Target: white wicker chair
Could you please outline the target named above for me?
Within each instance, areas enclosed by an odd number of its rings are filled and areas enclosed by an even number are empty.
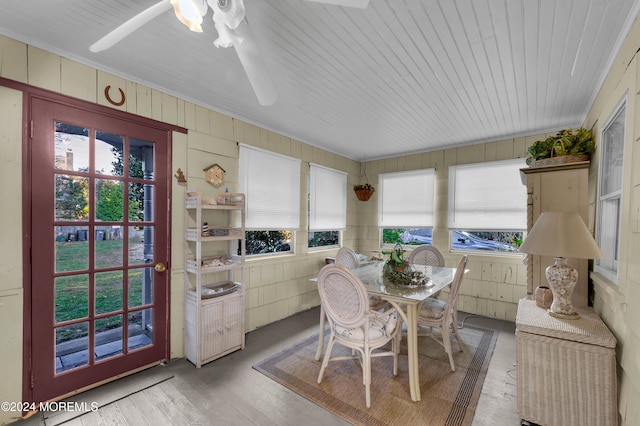
[[[350,359],[359,359],[361,363],[363,372],[363,381],[366,391],[366,406],[371,407],[370,385],[371,381],[371,357],[393,356],[393,376],[397,375],[399,344],[399,333],[400,323],[397,319],[397,312],[393,308],[384,312],[370,311],[369,302],[365,286],[353,272],[339,265],[327,265],[320,271],[318,279],[318,288],[322,304],[330,325],[330,336],[317,381],[320,384],[329,361],[334,361]],[[331,356],[332,350],[335,342],[352,349],[352,356]],[[390,341],[392,341],[392,350],[375,351],[386,345]]]
[[[430,333],[428,335],[445,347],[445,350],[448,355],[452,371],[456,371],[452,353],[450,334],[451,329],[457,340],[460,351],[464,349],[457,330],[457,302],[460,289],[468,258],[465,254],[460,260],[453,280],[447,302],[437,299],[429,298],[423,303],[418,316],[418,324],[429,327],[435,327],[440,329],[441,334],[439,338]]]
[[[335,264],[341,265],[351,270],[359,267],[360,263],[357,255],[351,248],[343,247],[337,251],[335,259]],[[319,345],[316,354],[315,359],[320,360],[322,354],[324,339],[325,313],[322,304],[320,308],[319,341]],[[370,308],[377,311],[386,310],[392,306],[389,303],[375,296],[369,296]]]
[[[411,264],[418,264],[423,265],[438,266],[443,267],[445,263],[444,258],[442,254],[436,247],[428,245],[421,245],[412,250],[407,261]]]
[[[408,258],[408,263],[413,264],[444,267],[445,265],[445,260],[443,255],[436,247],[429,245],[421,245],[412,250]],[[439,291],[430,296],[435,299],[439,297],[440,292]]]
[[[349,269],[354,269],[360,266],[360,263],[357,255],[351,248],[347,247],[343,247],[338,250],[335,259],[335,263],[344,266]]]

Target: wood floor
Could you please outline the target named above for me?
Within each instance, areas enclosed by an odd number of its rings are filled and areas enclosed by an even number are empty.
[[[28,419],[15,422],[13,426],[50,425],[64,424],[69,426],[86,425],[244,425],[349,425],[345,421],[302,397],[292,392],[252,369],[252,365],[268,356],[301,340],[317,331],[319,309],[315,308],[246,334],[246,349],[231,354],[197,369],[184,359],[175,360],[163,366],[158,366],[83,393],[64,401],[73,403],[67,406],[53,406],[56,410],[38,412]],[[516,411],[515,388],[515,343],[513,323],[458,313],[463,324],[497,329],[501,331],[490,365],[474,420],[473,426],[521,425]],[[98,405],[99,409],[81,415],[83,409]]]

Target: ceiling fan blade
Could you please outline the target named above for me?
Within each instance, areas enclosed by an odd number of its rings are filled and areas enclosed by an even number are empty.
[[[163,0],[158,3],[141,12],[118,27],[90,46],[90,51],[96,53],[108,49],[156,17],[172,8],[170,0]]]
[[[277,100],[277,92],[269,74],[266,64],[258,46],[254,36],[245,18],[235,30],[235,34],[243,39],[241,43],[234,43],[235,49],[251,84],[258,100],[261,105],[266,106],[272,105]]]
[[[316,2],[346,7],[350,7],[359,8],[363,9],[368,7],[369,0],[306,0],[309,1]]]

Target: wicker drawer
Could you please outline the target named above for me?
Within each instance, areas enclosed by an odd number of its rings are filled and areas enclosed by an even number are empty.
[[[538,308],[532,300],[520,300],[516,322],[517,378],[517,398],[518,412],[521,418],[541,425],[558,426],[600,426],[617,425],[617,396],[615,338],[591,308],[577,308],[582,317],[576,321],[558,319],[549,316],[544,309]]]

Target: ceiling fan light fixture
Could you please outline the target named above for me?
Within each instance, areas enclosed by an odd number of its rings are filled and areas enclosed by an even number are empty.
[[[214,45],[219,48],[220,47],[226,48],[238,45],[240,45],[244,39],[235,34],[235,32],[228,27],[224,23],[215,22],[215,26],[218,33],[218,38],[214,41]]]
[[[202,32],[201,24],[203,20],[203,16],[207,13],[207,5],[204,0],[170,0],[172,6],[173,6],[176,17],[186,26],[192,31],[197,32]]]
[[[245,17],[245,8],[243,0],[208,0],[208,2],[213,11],[213,18],[216,23],[223,23],[231,29],[236,29]]]

